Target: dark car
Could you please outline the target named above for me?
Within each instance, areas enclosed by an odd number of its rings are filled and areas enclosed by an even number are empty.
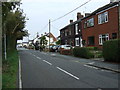
[[[52,47],[54,52],[58,52],[58,49],[60,45],[56,45]]]

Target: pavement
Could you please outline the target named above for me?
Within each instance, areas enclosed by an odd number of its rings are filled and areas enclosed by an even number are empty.
[[[21,64],[21,71],[22,79],[21,77],[22,88],[97,88],[96,90],[100,89],[101,88],[118,88],[118,77],[119,73],[112,71],[103,69],[98,67],[92,66],[93,65],[98,65],[98,63],[105,67],[105,66],[110,67],[116,67],[119,65],[113,64],[104,64],[104,62],[96,60],[92,60],[88,59],[74,57],[72,56],[62,55],[58,53],[53,53],[43,52],[31,50],[26,50],[20,49],[19,52]]]

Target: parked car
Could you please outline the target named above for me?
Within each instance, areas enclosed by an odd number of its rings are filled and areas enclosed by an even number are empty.
[[[58,48],[58,52],[60,52],[60,50],[69,50],[73,47],[70,45],[60,45]]]
[[[58,49],[60,45],[54,45],[52,48],[54,52],[58,52]]]

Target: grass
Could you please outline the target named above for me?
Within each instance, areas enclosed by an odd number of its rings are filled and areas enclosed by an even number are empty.
[[[18,52],[17,51],[13,51],[15,52],[8,53],[8,56],[6,61],[3,61],[3,66],[2,70],[3,68],[2,73],[2,88],[18,88],[16,87],[17,85],[17,81],[16,83],[17,79],[18,65],[19,61],[18,56]]]

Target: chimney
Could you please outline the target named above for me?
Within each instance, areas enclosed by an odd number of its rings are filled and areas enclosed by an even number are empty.
[[[73,23],[73,20],[70,20],[70,23]]]
[[[85,13],[85,17],[90,15],[92,13]]]
[[[83,18],[83,14],[82,16],[80,12],[78,12],[77,15],[77,20],[81,18]]]

